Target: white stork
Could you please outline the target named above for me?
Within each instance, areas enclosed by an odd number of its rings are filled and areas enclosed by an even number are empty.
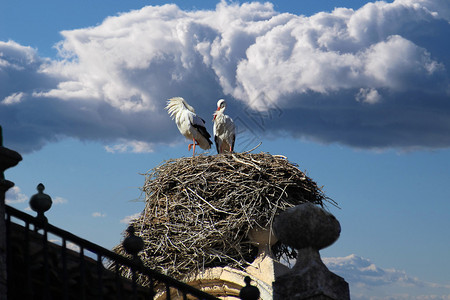
[[[196,114],[194,108],[189,105],[182,97],[175,97],[168,100],[166,108],[169,114],[175,121],[180,133],[184,135],[188,139],[192,139],[193,143],[188,145],[189,152],[193,145],[193,157],[195,154],[195,146],[198,145],[203,149],[206,150],[211,148],[212,143],[210,139],[210,135],[207,131],[205,127],[205,121]]]
[[[232,153],[234,149],[235,139],[235,125],[231,117],[224,114],[226,107],[226,102],[224,99],[220,99],[217,103],[217,109],[213,115],[213,122],[214,124],[213,129],[214,139],[218,153],[228,152]]]

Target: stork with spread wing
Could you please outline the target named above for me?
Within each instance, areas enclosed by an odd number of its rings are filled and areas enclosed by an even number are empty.
[[[193,145],[193,156],[195,156],[195,149],[196,145],[205,150],[210,149],[212,144],[210,139],[210,135],[207,131],[205,127],[205,121],[196,114],[194,108],[187,103],[182,97],[175,97],[168,100],[166,108],[169,114],[175,121],[180,133],[188,139],[192,139],[193,143],[188,145],[189,152]]]

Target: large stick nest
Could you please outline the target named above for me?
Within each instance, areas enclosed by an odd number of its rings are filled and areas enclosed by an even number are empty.
[[[288,161],[285,157],[267,154],[234,153],[211,156],[199,156],[191,158],[182,158],[170,160],[148,172],[143,188],[146,198],[145,208],[138,219],[133,220],[130,225],[134,226],[138,235],[144,239],[145,246],[143,251],[139,254],[145,265],[176,278],[181,278],[209,267],[224,266],[244,268],[253,261],[257,253],[256,246],[251,244],[247,236],[251,228],[269,228],[275,216],[280,212],[304,202],[310,202],[322,206],[327,202],[335,204],[330,198],[326,197],[322,190],[294,164]],[[278,243],[272,249],[276,257],[289,257],[293,255],[292,249]],[[126,255],[121,243],[114,248],[116,252]]]

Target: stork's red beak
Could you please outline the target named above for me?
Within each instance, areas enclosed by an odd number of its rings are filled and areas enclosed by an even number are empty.
[[[215,114],[214,113],[213,121],[214,121],[217,115]],[[215,110],[218,111],[220,110],[220,107],[219,107]]]

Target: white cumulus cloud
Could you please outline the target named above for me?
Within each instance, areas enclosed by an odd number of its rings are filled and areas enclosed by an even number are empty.
[[[141,214],[142,213],[138,213],[131,215],[127,216],[120,220],[120,224],[121,223],[129,224],[132,221],[139,218]]]
[[[357,95],[356,96],[356,100],[359,101],[371,104],[374,104],[380,101],[381,101],[381,97],[379,93],[378,93],[376,89],[367,89],[361,88]]]
[[[0,119],[11,137],[10,146],[24,153],[38,149],[47,143],[66,137],[103,141],[110,152],[150,152],[158,144],[169,144],[182,139],[164,109],[165,101],[172,96],[184,96],[205,120],[210,116],[219,97],[229,99],[229,114],[241,118],[247,109],[265,113],[275,107],[283,112],[283,117],[267,121],[263,132],[269,136],[281,131],[291,136],[329,143],[335,142],[359,148],[437,148],[450,146],[450,86],[449,82],[450,58],[450,8],[447,0],[399,0],[391,3],[381,1],[367,4],[358,9],[337,8],[329,13],[318,13],[309,17],[277,12],[271,3],[236,3],[220,2],[214,10],[197,10],[185,11],[174,5],[150,6],[106,18],[100,25],[61,32],[63,39],[58,43],[59,57],[52,59],[39,58],[35,50],[12,41],[0,42],[0,82],[7,82],[0,87]]]
[[[57,196],[57,197],[52,198],[52,200],[53,204],[57,204],[56,205],[60,204],[64,204],[68,203],[68,200],[62,197]]]
[[[450,283],[446,285],[439,284],[423,281],[418,278],[408,275],[405,271],[378,267],[371,260],[352,254],[346,257],[333,257],[323,258],[324,262],[331,271],[343,277],[350,284],[351,299],[358,300],[395,300],[418,299],[429,300],[434,299],[445,300],[450,299]]]
[[[18,186],[14,186],[11,188],[6,192],[5,199],[6,204],[10,205],[13,204],[24,203],[28,201],[29,201],[29,197],[21,192],[21,190]]]
[[[106,217],[106,213],[98,212],[94,212],[93,214],[92,212],[92,217],[97,218],[102,218]]]
[[[4,105],[16,104],[21,102],[22,98],[24,97],[24,93],[22,92],[18,92],[20,93],[14,93],[4,98],[0,103]]]
[[[113,145],[109,145],[105,146],[105,150],[108,152],[113,153],[123,153],[127,152],[138,153],[149,153],[154,152],[154,148],[152,144],[147,142],[139,141],[133,140],[135,141],[122,141],[122,143],[115,144]]]

